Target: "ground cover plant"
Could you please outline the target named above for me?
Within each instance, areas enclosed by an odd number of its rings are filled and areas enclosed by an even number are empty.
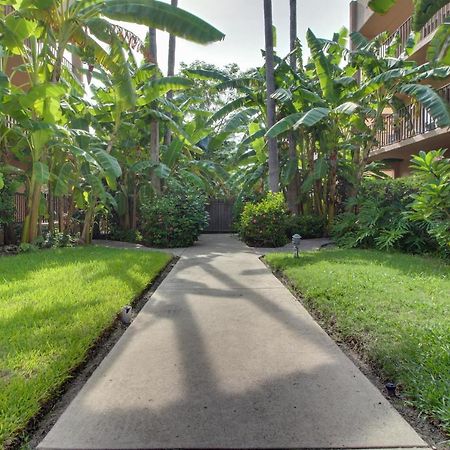
[[[398,383],[407,399],[423,414],[439,420],[444,430],[450,433],[450,387],[448,375],[450,368],[450,266],[441,259],[370,250],[335,250],[303,253],[298,260],[289,255],[276,254],[268,255],[266,259],[273,269],[280,270],[301,294],[307,306],[321,316],[329,329],[333,329],[342,339],[355,345],[360,353],[366,357],[385,379]]]
[[[157,252],[141,252],[93,247],[75,247],[77,248],[54,249],[8,257],[0,257],[0,449],[14,437],[39,410],[42,404],[52,396],[60,385],[68,379],[71,370],[82,362],[90,346],[113,321],[121,307],[132,302],[172,259],[169,255]]]

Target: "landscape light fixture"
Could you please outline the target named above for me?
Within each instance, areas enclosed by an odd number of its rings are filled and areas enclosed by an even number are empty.
[[[299,248],[301,241],[302,237],[298,234],[294,234],[292,238],[292,243],[294,247],[295,253],[294,252],[294,257],[298,258],[299,256]]]

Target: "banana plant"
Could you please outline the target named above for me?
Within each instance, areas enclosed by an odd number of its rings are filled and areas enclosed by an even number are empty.
[[[398,59],[391,56],[396,51],[388,51],[388,57],[381,56],[379,40],[369,41],[356,34],[351,36],[358,44],[355,52],[347,56],[345,33],[337,35],[330,41],[317,38],[309,29],[307,38],[312,57],[312,63],[306,67],[305,75],[311,77],[311,81],[306,85],[299,80],[298,89],[292,88],[293,93],[280,90],[277,95],[281,102],[293,99],[293,105],[299,110],[286,116],[267,132],[268,136],[275,137],[296,129],[310,130],[320,126],[322,130],[321,144],[327,148],[326,155],[329,170],[328,183],[327,214],[330,227],[334,219],[337,189],[337,178],[339,163],[344,160],[349,137],[353,144],[350,150],[355,169],[352,184],[355,192],[365,171],[371,151],[377,144],[377,135],[384,127],[384,116],[387,109],[397,110],[404,107],[406,103],[412,101],[422,104],[437,121],[438,126],[450,126],[450,118],[448,105],[431,87],[423,84],[425,80],[447,78],[450,74],[449,67],[434,67],[429,64],[419,66],[402,55]],[[357,85],[354,76],[358,69],[361,73],[361,84]],[[350,64],[342,66],[341,62],[344,56],[350,57]]]
[[[68,93],[68,84],[63,80],[68,71],[64,63],[70,46],[77,49],[79,54],[94,57],[113,79],[116,91],[116,103],[124,108],[133,106],[135,101],[134,92],[127,67],[126,46],[122,41],[123,33],[118,33],[117,28],[104,18],[143,24],[167,31],[174,35],[204,44],[222,39],[224,35],[207,23],[185,11],[155,0],[135,0],[126,2],[114,0],[81,0],[68,3],[58,0],[32,0],[28,2],[13,1],[11,11],[0,18],[0,33],[5,54],[3,66],[11,65],[7,60],[20,61],[13,71],[13,76],[21,72],[27,74],[28,81],[22,87],[21,106],[36,126],[28,133],[27,141],[31,165],[28,190],[28,212],[23,231],[22,241],[31,243],[37,236],[40,198],[43,187],[47,186],[50,178],[48,145],[51,135],[51,126],[65,126],[65,120],[60,108],[60,102]],[[42,128],[37,125],[41,122],[46,125]],[[108,52],[102,43],[107,44]]]

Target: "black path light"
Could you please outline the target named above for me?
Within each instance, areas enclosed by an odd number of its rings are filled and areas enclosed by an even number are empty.
[[[294,257],[298,258],[299,256],[299,248],[301,241],[302,237],[298,234],[294,234],[292,238],[292,243],[294,247],[295,250]]]

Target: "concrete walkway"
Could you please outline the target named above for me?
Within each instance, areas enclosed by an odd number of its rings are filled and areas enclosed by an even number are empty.
[[[427,446],[377,390],[342,352],[281,283],[271,274],[253,251],[231,236],[203,236],[198,245],[184,251],[179,262],[40,445],[40,449],[252,448],[411,448]]]

